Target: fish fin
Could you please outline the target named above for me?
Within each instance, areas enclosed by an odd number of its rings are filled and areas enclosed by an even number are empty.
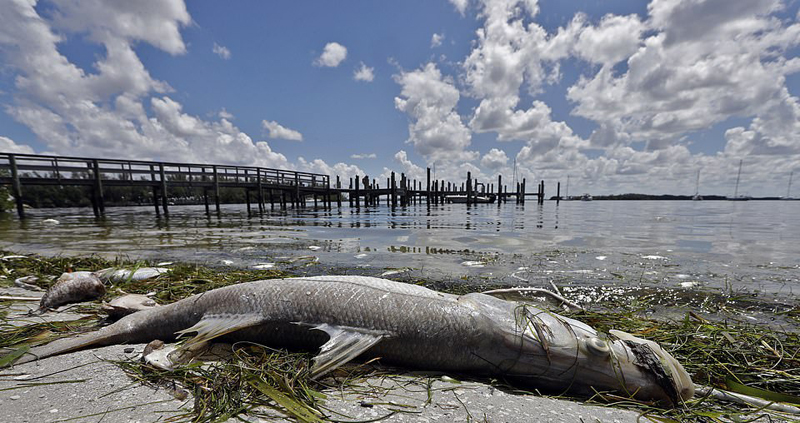
[[[331,338],[321,347],[320,352],[314,359],[314,364],[312,368],[312,378],[318,378],[331,371],[350,361],[376,344],[382,339],[389,336],[387,332],[374,331],[324,324],[316,326],[313,329],[325,331]]]
[[[254,326],[264,322],[264,317],[259,314],[214,314],[212,315],[206,315],[197,323],[193,326],[177,332],[178,337],[194,332],[198,333],[181,346],[185,349],[199,343],[206,342],[229,333],[248,327]]]

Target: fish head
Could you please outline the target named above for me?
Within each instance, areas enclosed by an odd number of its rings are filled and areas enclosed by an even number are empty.
[[[655,342],[639,338],[621,331],[612,331],[608,334],[599,333],[584,323],[533,307],[517,309],[514,330],[501,330],[505,352],[502,364],[509,370],[504,373],[533,385],[558,392],[568,391],[585,395],[607,392],[612,392],[617,395],[673,406],[691,398],[694,393],[694,386],[688,373],[675,358]]]

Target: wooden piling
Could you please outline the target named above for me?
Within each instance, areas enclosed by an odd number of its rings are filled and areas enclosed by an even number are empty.
[[[209,216],[210,214],[210,210],[208,198],[208,189],[204,188],[203,189],[203,197],[206,215]]]
[[[216,164],[213,167],[213,177],[214,187],[215,203],[216,213],[219,215],[221,211],[220,202],[220,194],[219,179],[218,170]]]
[[[252,215],[251,214],[250,194],[250,190],[247,188],[245,188],[245,195],[247,210],[248,216]]]
[[[160,216],[159,200],[158,193],[158,187],[156,186],[152,186],[153,203],[155,210],[156,216]]]
[[[390,185],[391,199],[391,205],[393,208],[396,207],[397,203],[397,190],[395,178],[395,173],[391,171],[391,178],[390,176],[391,181]]]
[[[556,204],[559,204],[560,202],[560,182],[558,182],[557,185],[557,189]]]
[[[427,178],[426,199],[426,203],[430,205],[431,199],[431,194],[430,196],[431,188],[431,170],[429,166],[427,169]]]
[[[102,183],[101,175],[99,169],[99,163],[95,158],[92,162],[93,175],[96,199],[100,215],[104,215],[104,199]]]
[[[263,188],[261,174],[260,169],[257,169],[257,197],[259,205],[259,213],[263,213],[264,211],[264,203]]]
[[[166,180],[164,168],[163,164],[159,164],[160,183],[161,187],[160,192],[161,196],[162,206],[164,213],[165,217],[167,217],[169,212],[168,209],[167,181]]]
[[[358,175],[354,177],[355,183],[355,197],[354,201],[356,208],[360,208],[360,204],[359,187],[360,183]]]
[[[15,155],[9,155],[9,160],[11,169],[12,183],[12,193],[15,199],[18,215],[20,219],[24,219],[25,217],[21,183],[16,161]]]
[[[336,187],[338,191],[337,192],[337,207],[341,209],[341,184],[339,175],[337,175],[336,178]]]
[[[467,190],[467,205],[470,205],[472,202],[472,185],[471,172],[467,172],[466,188]]]

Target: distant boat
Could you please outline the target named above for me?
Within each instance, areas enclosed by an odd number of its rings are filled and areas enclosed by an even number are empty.
[[[732,201],[749,201],[751,197],[747,196],[742,196],[738,195],[738,189],[740,180],[742,165],[743,160],[740,160],[739,168],[738,170],[736,183],[734,195],[733,197],[727,197],[727,200]]]
[[[593,201],[593,199],[591,195],[587,193],[586,193],[581,196],[581,201]]]
[[[798,200],[797,198],[791,197],[790,192],[791,194],[791,184],[792,182],[793,170],[790,174],[789,183],[787,188],[787,192],[786,196],[781,198],[781,200]]]
[[[699,201],[703,200],[702,196],[699,195],[699,183],[700,173],[700,169],[698,169],[696,181],[696,191],[693,197],[692,198],[693,201]]]
[[[473,195],[469,202],[473,203],[493,203],[497,197],[493,194],[487,195]],[[450,203],[463,204],[467,203],[467,195],[449,195],[445,196],[445,200]]]

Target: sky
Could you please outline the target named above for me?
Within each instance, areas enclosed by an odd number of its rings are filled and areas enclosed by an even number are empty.
[[[556,182],[570,183],[570,195],[628,193],[693,194],[698,173],[700,194],[732,195],[740,160],[743,164],[739,193],[755,196],[785,195],[791,172],[798,173],[792,195],[800,197],[800,0],[575,0],[458,0],[237,2],[164,0],[0,0],[0,151],[94,157],[263,166],[340,175],[343,179],[366,174],[383,182],[392,170],[424,181],[426,167],[435,168],[436,178],[462,182],[468,172],[482,182],[527,178],[530,191],[543,179],[551,196]]]

